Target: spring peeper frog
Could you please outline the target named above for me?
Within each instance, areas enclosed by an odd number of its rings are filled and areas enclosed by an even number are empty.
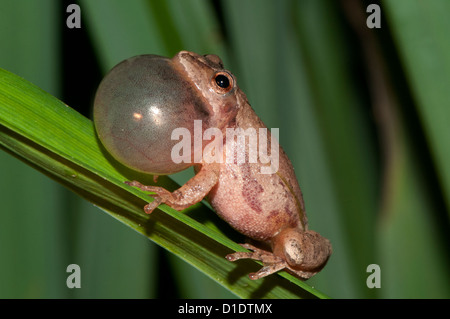
[[[231,261],[247,258],[261,260],[264,266],[258,271],[249,275],[250,279],[258,279],[283,269],[302,279],[308,279],[324,267],[332,251],[329,241],[316,232],[308,229],[308,223],[301,191],[290,160],[271,134],[264,134],[266,127],[251,107],[246,96],[237,85],[234,75],[224,68],[221,59],[215,55],[202,56],[188,51],[181,51],[171,59],[153,55],[138,56],[124,61],[111,70],[101,83],[97,91],[94,106],[94,121],[100,139],[106,148],[117,160],[136,170],[156,175],[169,174],[194,166],[196,175],[174,192],[155,186],[146,186],[137,181],[126,183],[152,193],[154,200],[143,208],[148,215],[163,202],[177,210],[182,210],[206,198],[220,217],[229,223],[233,228],[257,242],[265,244],[271,251],[249,244],[241,245],[251,251],[231,253],[225,257]],[[182,160],[173,158],[181,151],[176,147],[181,134],[173,134],[182,127],[187,134],[197,130],[202,138],[184,144]],[[255,159],[251,152],[265,145],[272,149],[271,155]],[[265,142],[252,147],[237,136],[246,131],[248,140]],[[271,171],[274,161],[268,162],[268,158],[276,161],[275,169]],[[242,154],[240,161],[237,154]]]

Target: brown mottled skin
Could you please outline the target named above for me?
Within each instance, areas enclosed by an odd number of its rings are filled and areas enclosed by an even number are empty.
[[[203,163],[195,165],[196,175],[180,188],[172,193],[162,188],[153,186],[145,186],[136,181],[127,183],[143,190],[155,192],[154,200],[145,207],[146,213],[151,213],[159,204],[164,203],[178,210],[185,209],[206,197],[218,214],[236,230],[257,241],[265,242],[271,246],[272,253],[248,244],[242,245],[253,252],[237,252],[226,257],[231,261],[244,258],[260,259],[265,266],[259,271],[250,275],[250,279],[257,279],[283,269],[303,279],[308,279],[322,269],[331,253],[331,246],[328,240],[317,233],[309,230],[301,191],[291,163],[283,150],[279,146],[279,170],[272,174],[260,174],[261,163],[245,163],[241,164],[231,163]],[[223,68],[222,61],[215,55],[202,56],[183,50],[171,60],[176,70],[191,84],[203,104],[203,113],[208,113],[206,127],[218,127],[226,139],[226,128],[257,128],[266,127],[250,106],[245,95],[236,84],[234,76]],[[222,88],[213,80],[218,72],[229,79],[230,87]],[[268,146],[272,143],[268,133]]]

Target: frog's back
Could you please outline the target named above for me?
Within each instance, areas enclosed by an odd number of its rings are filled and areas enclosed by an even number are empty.
[[[302,195],[291,163],[284,151],[278,147],[278,170],[271,174],[265,174],[261,172],[262,164],[258,163],[249,163],[248,153],[243,164],[236,163],[236,159],[232,162],[221,165],[219,181],[210,193],[208,198],[212,205],[221,217],[236,229],[247,236],[256,240],[266,241],[274,237],[281,229],[289,227],[307,229],[307,222]],[[248,104],[239,113],[236,119],[236,127],[243,129],[254,128],[260,139],[259,128],[266,128]],[[272,142],[269,134],[267,134],[269,150]],[[225,153],[227,148],[232,144],[225,144]],[[235,147],[238,140],[233,140]],[[278,146],[278,141],[273,142]]]

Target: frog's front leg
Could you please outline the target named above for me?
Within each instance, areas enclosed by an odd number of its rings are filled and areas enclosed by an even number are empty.
[[[144,191],[153,192],[157,194],[153,195],[154,199],[155,200],[151,202],[146,205],[145,204],[144,211],[148,214],[149,214],[157,207],[164,202],[168,202],[171,198],[172,197],[172,193],[161,187],[155,186],[144,185],[139,182],[134,180],[135,181],[126,181],[125,183],[131,186],[136,187]]]
[[[161,187],[144,185],[137,181],[125,182],[127,184],[131,186],[137,187],[144,191],[155,192],[151,195],[155,200],[144,207],[144,211],[149,214],[162,203],[164,203],[177,210],[182,210],[202,200],[211,190],[217,183],[218,181],[220,167],[215,164],[210,164],[206,165],[203,165],[196,175],[187,182],[181,187],[173,192],[171,192]]]
[[[250,273],[249,277],[252,281],[269,275],[274,273],[287,267],[286,261],[270,252],[261,249],[249,244],[241,244],[241,246],[252,251],[253,252],[237,252],[226,256],[226,259],[230,261],[235,261],[241,259],[251,259],[258,260],[262,262],[264,266],[260,270],[255,273]]]

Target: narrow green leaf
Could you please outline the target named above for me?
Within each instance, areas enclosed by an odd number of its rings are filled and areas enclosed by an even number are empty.
[[[81,3],[83,18],[87,26],[95,45],[95,49],[102,53],[100,61],[102,69],[106,71],[110,69],[116,64],[125,59],[135,55],[153,53],[151,54],[167,55],[167,50],[164,44],[164,40],[158,30],[156,20],[152,19],[149,8],[145,0],[122,1],[114,0],[106,0],[90,1],[82,0]]]
[[[67,290],[61,285],[65,281],[66,245],[66,235],[57,226],[66,219],[61,213],[66,204],[60,199],[70,192],[31,168],[16,160],[2,151],[0,157],[0,197],[1,201],[0,220],[0,298],[31,298],[38,297],[45,298],[68,297]],[[56,96],[60,95],[61,83],[59,73],[61,60],[54,48],[60,46],[60,36],[57,18],[58,13],[54,0],[32,1],[18,1],[2,0],[0,4],[0,66],[24,77]],[[25,203],[23,199],[23,194],[27,194]],[[20,225],[19,231],[14,225]],[[33,209],[26,209],[29,205]]]
[[[393,145],[385,192],[385,201],[378,229],[378,252],[385,281],[381,293],[382,297],[397,298],[442,298],[449,295],[448,248],[442,240],[441,230],[437,223],[437,215],[444,216],[445,212],[437,212],[446,204],[438,205],[430,184],[430,180],[423,169],[416,135],[408,132],[405,117],[399,116],[406,110],[397,103],[398,96],[391,96],[392,91],[381,93],[389,97],[385,100],[386,114],[391,123],[391,144]],[[419,110],[419,117],[423,124],[439,176],[444,192],[444,200],[449,204],[449,176],[448,163],[450,154],[444,136],[450,133],[445,118],[450,118],[450,113],[447,106],[450,64],[450,47],[446,31],[450,26],[445,10],[450,8],[448,2],[436,1],[427,2],[413,1],[389,1],[384,2],[389,22],[392,24],[404,69]],[[391,86],[390,82],[385,79],[384,85]],[[385,68],[378,66],[378,71]]]
[[[450,2],[446,0],[423,1],[417,0],[402,0],[394,1],[383,1],[389,24],[391,25],[398,49],[409,81],[432,152],[438,172],[438,177],[442,183],[447,205],[447,212],[450,213],[450,149],[447,138],[450,134],[450,110],[448,106],[450,81],[450,41],[448,35],[450,28],[450,21],[448,17],[450,10]]]

